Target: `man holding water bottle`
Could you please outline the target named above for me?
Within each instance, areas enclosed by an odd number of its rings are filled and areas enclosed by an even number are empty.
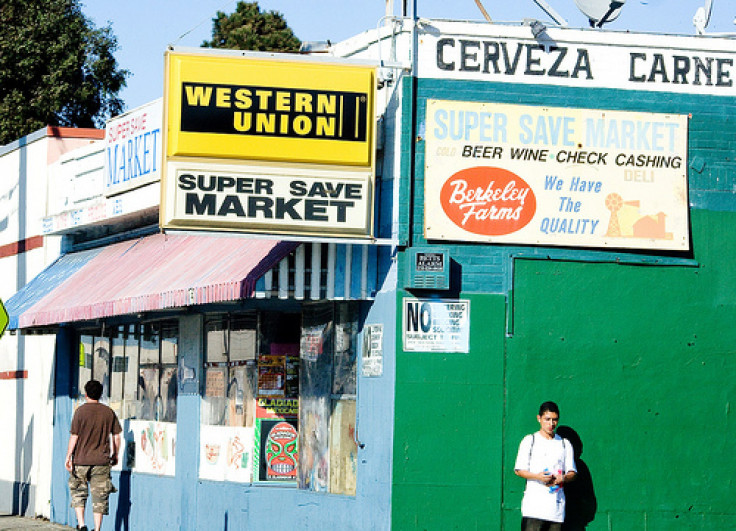
[[[559,419],[559,407],[553,402],[545,402],[540,406],[537,418],[540,425],[539,431],[524,437],[520,444],[515,465],[515,474],[527,480],[521,508],[522,512],[522,531],[560,531],[565,515],[565,502],[564,485],[574,480],[577,473],[573,455],[572,444],[555,433]]]

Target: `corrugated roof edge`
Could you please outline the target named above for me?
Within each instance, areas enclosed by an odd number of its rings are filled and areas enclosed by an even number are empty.
[[[47,128],[47,135],[52,137],[61,138],[86,138],[100,140],[105,138],[105,129],[87,128],[78,128],[70,127],[52,126],[48,125]]]

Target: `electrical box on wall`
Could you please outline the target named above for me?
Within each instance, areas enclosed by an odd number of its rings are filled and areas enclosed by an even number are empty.
[[[414,289],[446,290],[450,289],[450,259],[449,252],[446,248],[424,247],[412,247],[406,253],[407,289]]]

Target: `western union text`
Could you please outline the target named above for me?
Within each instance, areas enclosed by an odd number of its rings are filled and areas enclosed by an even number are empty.
[[[279,87],[225,85],[201,83],[182,83],[181,130],[188,132],[212,133],[356,141],[366,140],[368,117],[368,94],[355,92],[325,91]]]

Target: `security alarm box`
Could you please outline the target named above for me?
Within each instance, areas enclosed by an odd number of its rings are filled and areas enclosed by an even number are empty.
[[[448,250],[443,248],[427,247],[413,247],[408,250],[406,254],[407,264],[407,288],[412,289],[446,290],[450,289],[450,258]]]

